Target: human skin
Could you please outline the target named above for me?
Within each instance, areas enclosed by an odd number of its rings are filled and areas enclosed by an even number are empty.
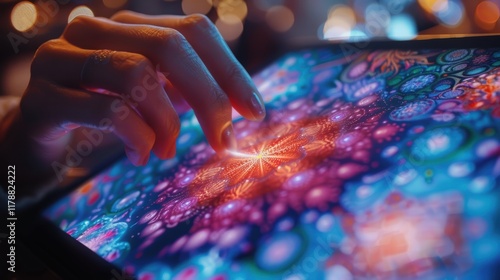
[[[235,58],[210,20],[202,15],[178,16],[150,16],[128,11],[116,13],[111,19],[86,17],[82,16],[71,21],[61,36],[45,43],[38,49],[32,61],[30,81],[19,106],[13,109],[0,125],[0,150],[2,166],[15,165],[23,184],[31,186],[54,176],[50,163],[64,157],[66,147],[71,142],[76,131],[82,127],[103,130],[113,133],[124,145],[127,156],[134,165],[145,165],[151,152],[162,159],[175,156],[175,142],[180,130],[179,114],[187,105],[192,108],[212,148],[219,153],[236,149],[236,142],[232,126],[231,115],[232,108],[236,109],[243,117],[258,121],[264,119],[265,111],[262,99],[248,74]]]

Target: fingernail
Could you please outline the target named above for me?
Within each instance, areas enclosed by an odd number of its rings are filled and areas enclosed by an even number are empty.
[[[126,145],[125,150],[126,154],[129,159],[135,166],[144,165],[148,160],[149,156],[141,157],[141,155],[135,150],[127,146]]]
[[[223,131],[221,136],[221,140],[222,144],[226,147],[226,149],[232,150],[236,150],[237,148],[237,144],[236,139],[234,133],[233,127],[230,123]]]
[[[259,97],[257,93],[254,92],[251,97],[250,100],[250,105],[252,109],[255,119],[260,120],[264,118],[265,116],[265,107],[262,101]]]

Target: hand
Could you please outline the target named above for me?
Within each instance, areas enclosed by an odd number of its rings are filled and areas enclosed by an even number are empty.
[[[110,19],[83,17],[75,18],[67,27],[61,37],[43,44],[36,53],[32,65],[31,81],[21,102],[21,117],[29,135],[37,142],[51,146],[72,130],[81,126],[110,130],[123,141],[128,158],[137,166],[147,163],[151,150],[161,159],[172,157],[175,153],[175,143],[180,127],[177,109],[185,101],[192,108],[211,146],[218,152],[237,148],[231,121],[231,110],[233,106],[243,117],[254,120],[261,120],[266,115],[262,100],[250,77],[237,61],[210,20],[201,15],[179,16],[149,16],[131,12],[120,12]]]

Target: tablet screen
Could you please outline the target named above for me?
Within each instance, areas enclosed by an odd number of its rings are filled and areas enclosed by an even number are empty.
[[[289,53],[253,77],[266,102],[267,114],[264,122],[252,122],[235,115],[235,132],[238,139],[239,151],[223,157],[216,155],[206,142],[193,113],[184,114],[175,158],[163,161],[153,157],[145,167],[135,167],[124,158],[47,209],[43,214],[62,230],[106,260],[141,279],[273,279],[446,278],[457,276],[489,278],[500,260],[500,190],[500,49],[361,50],[347,53],[342,48],[322,47]]]

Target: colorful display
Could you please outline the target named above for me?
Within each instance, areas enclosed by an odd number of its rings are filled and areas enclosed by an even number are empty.
[[[244,120],[235,113],[235,130],[240,150],[220,157],[207,145],[193,112],[184,114],[176,158],[164,161],[153,157],[145,167],[134,167],[125,158],[46,210],[44,215],[70,235],[105,259],[143,280],[158,279],[405,279],[492,278],[500,261],[500,49],[409,50],[362,51],[346,54],[337,48],[325,47],[289,53],[253,78],[267,103],[267,118],[261,123]]]

